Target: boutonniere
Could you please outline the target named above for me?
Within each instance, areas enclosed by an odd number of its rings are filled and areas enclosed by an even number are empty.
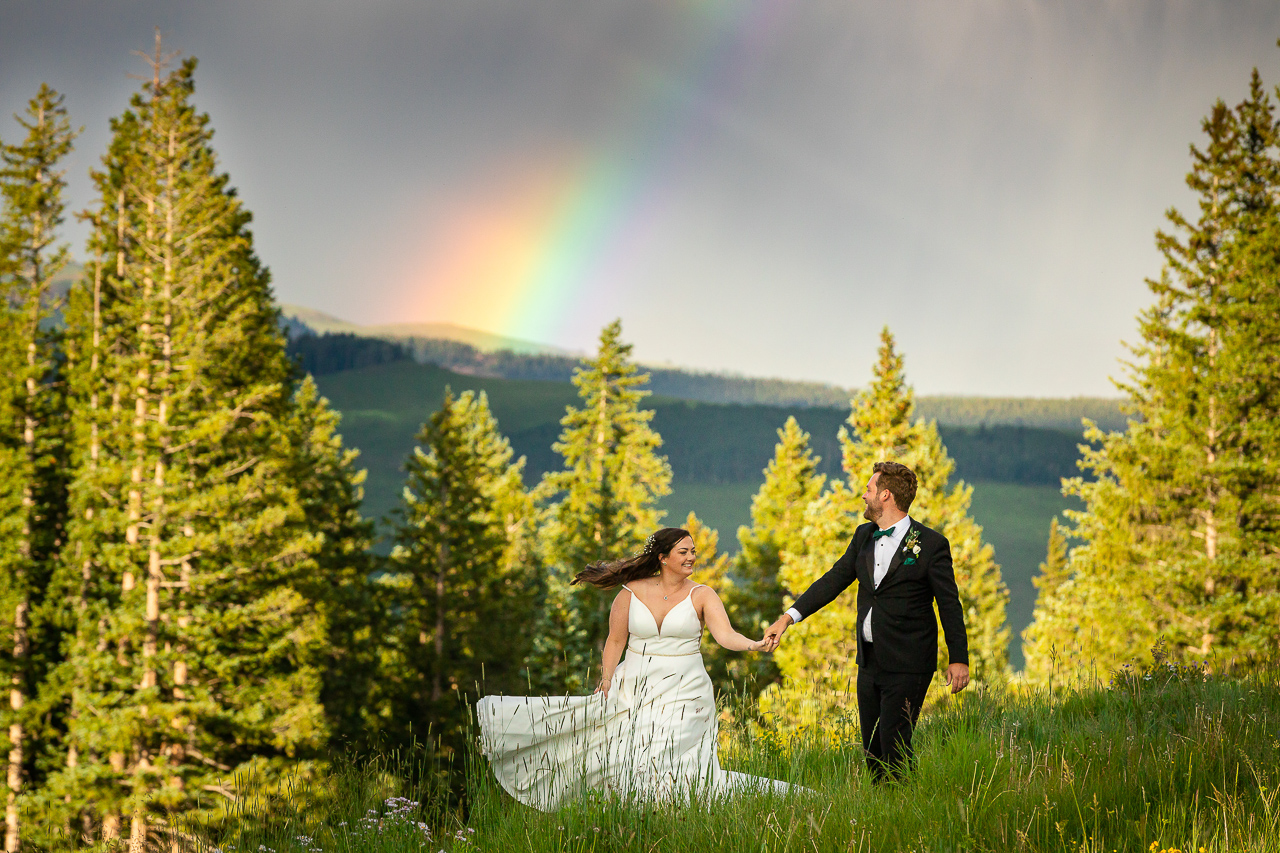
[[[921,548],[919,543],[920,535],[918,528],[913,528],[909,533],[904,545],[904,551],[907,555],[903,563],[905,565],[911,565],[915,563],[917,558],[920,554]]]

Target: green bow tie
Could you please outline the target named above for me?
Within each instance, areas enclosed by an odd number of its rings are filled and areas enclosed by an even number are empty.
[[[886,536],[891,536],[895,532],[895,528],[892,527],[888,529],[873,531],[873,541]]]

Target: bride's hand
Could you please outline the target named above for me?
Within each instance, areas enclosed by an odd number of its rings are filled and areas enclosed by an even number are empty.
[[[611,680],[602,680],[598,686],[595,692],[602,694],[607,699],[611,685]]]
[[[755,652],[769,650],[770,643],[768,637],[760,639],[762,640],[752,642],[747,650]]]

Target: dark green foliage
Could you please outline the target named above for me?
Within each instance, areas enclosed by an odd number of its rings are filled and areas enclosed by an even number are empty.
[[[297,586],[307,600],[315,603],[324,622],[327,642],[323,650],[324,663],[320,697],[334,747],[364,749],[372,745],[384,725],[376,710],[380,659],[378,638],[385,636],[392,616],[385,601],[380,601],[372,579],[383,563],[373,552],[373,522],[361,516],[365,472],[354,468],[360,451],[344,447],[338,430],[339,416],[320,395],[309,376],[296,391],[285,428],[291,445],[289,478],[296,486],[307,530],[318,537],[314,571],[300,573]]]
[[[317,335],[308,332],[292,336],[288,339],[288,354],[303,372],[316,376],[412,359],[412,354],[407,346],[393,341],[358,336],[347,333],[328,333]]]
[[[580,360],[568,356],[540,353],[520,353],[507,349],[486,351],[461,341],[415,337],[404,340],[417,361],[464,373],[507,379],[570,382]]]
[[[464,696],[474,697],[479,692],[512,692],[529,647],[526,627],[533,619],[536,574],[532,554],[533,505],[521,480],[522,461],[512,462],[512,452],[490,412],[485,395],[466,391],[456,398],[447,390],[441,408],[422,429],[410,461],[396,528],[396,546],[388,566],[394,574],[382,585],[385,596],[394,594],[398,607],[390,635],[384,639],[386,654],[379,691],[385,696],[388,717],[378,722],[392,743],[411,744],[415,730],[423,738],[428,726],[448,749],[463,750],[468,716]]]
[[[1060,486],[1062,478],[1079,475],[1080,445],[1083,441],[1079,427],[1075,431],[1017,426],[993,426],[971,427],[938,425],[938,433],[955,461],[954,477],[970,482],[987,481],[993,482]]]

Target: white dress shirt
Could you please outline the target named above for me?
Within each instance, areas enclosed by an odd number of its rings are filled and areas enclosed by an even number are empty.
[[[889,535],[880,537],[874,540],[874,559],[873,582],[876,588],[882,582],[896,553],[912,523],[909,514],[901,519],[888,529],[893,532]],[[871,609],[869,609],[863,624],[863,636],[868,643],[873,641],[871,625]],[[793,607],[786,611],[796,624],[802,620],[802,615]]]

